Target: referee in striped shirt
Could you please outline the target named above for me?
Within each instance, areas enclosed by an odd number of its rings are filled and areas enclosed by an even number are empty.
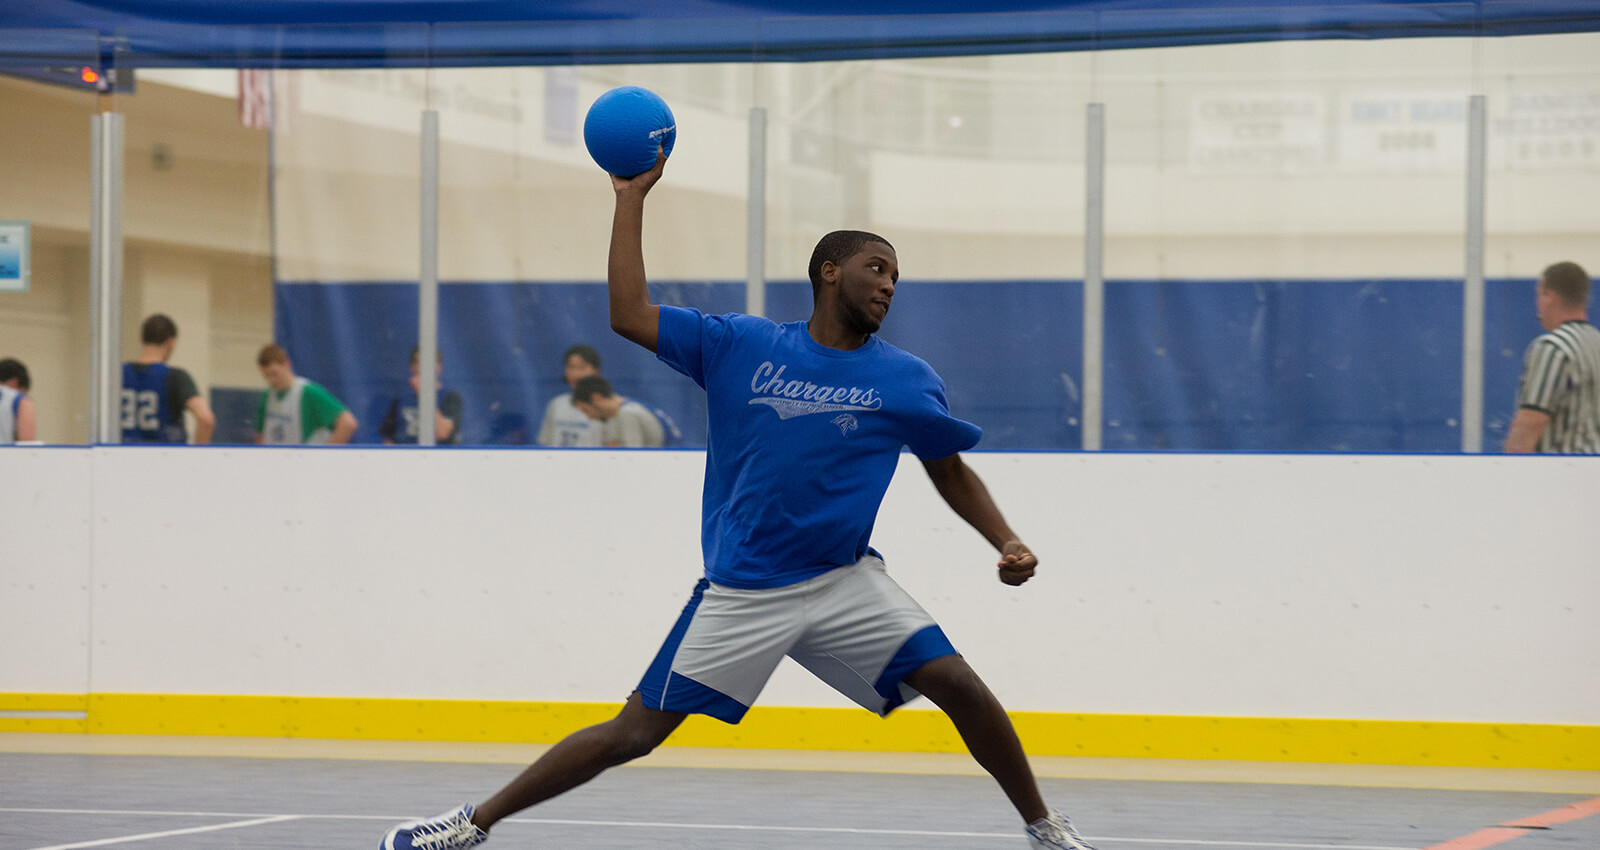
[[[1561,262],[1544,269],[1537,286],[1538,318],[1546,331],[1529,345],[1517,398],[1518,407],[1504,446],[1506,452],[1600,453],[1600,333],[1586,318],[1591,282],[1584,270],[1573,262]]]

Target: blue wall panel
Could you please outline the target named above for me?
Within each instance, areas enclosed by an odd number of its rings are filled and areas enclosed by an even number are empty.
[[[1462,300],[1459,280],[1410,279],[1285,281],[1111,281],[1106,289],[1105,448],[1138,450],[1367,451],[1451,452],[1459,450]],[[953,413],[983,426],[985,449],[1073,449],[1081,440],[1081,282],[1024,280],[902,283],[882,336],[925,359],[945,378]],[[605,287],[597,282],[543,283],[445,283],[440,290],[440,342],[446,386],[462,391],[467,407],[462,439],[469,444],[531,443],[547,400],[567,389],[561,375],[563,350],[580,341],[600,349],[604,372],[621,393],[665,410],[683,431],[683,445],[704,445],[706,404],[698,387],[609,330]],[[362,420],[356,440],[373,443],[388,399],[405,389],[407,356],[416,339],[417,305],[414,283],[281,283],[275,287],[276,338],[289,349],[299,373],[323,382]],[[1540,331],[1534,312],[1531,279],[1489,282],[1485,342],[1485,449],[1497,450],[1509,422],[1524,348]],[[717,313],[744,309],[743,282],[653,284],[656,300]],[[778,321],[803,320],[810,312],[810,284],[790,281],[768,284],[768,314]]]
[[[1319,280],[1315,281],[1117,281],[1106,286],[1105,448],[1298,451],[1450,451],[1459,448],[1461,346],[1460,283],[1448,281]]]
[[[463,393],[465,411],[461,435],[465,444],[524,444],[533,442],[547,401],[569,389],[562,378],[562,354],[572,344],[587,343],[600,351],[603,372],[620,393],[664,409],[684,431],[684,444],[704,445],[705,402],[697,386],[610,331],[605,286],[597,283],[448,283],[439,288],[439,347],[444,369],[442,384]],[[323,383],[355,412],[361,422],[355,441],[379,442],[378,427],[390,399],[407,388],[409,352],[417,339],[418,307],[415,283],[288,283],[275,286],[275,334],[289,351],[297,373]],[[742,284],[677,283],[651,287],[657,301],[722,312],[740,309],[744,301]]]
[[[1538,321],[1535,300],[1535,281],[1530,279],[1488,281],[1486,286],[1484,450],[1497,452],[1503,444],[1516,409],[1515,394],[1519,384],[1526,347],[1544,330]],[[1596,316],[1596,301],[1591,301],[1590,316]]]
[[[920,283],[903,280],[897,291],[880,336],[927,361],[945,380],[952,413],[985,429],[981,449],[1072,449],[1081,446],[1079,381],[1082,369],[1082,286],[1080,281],[977,281]],[[809,282],[769,284],[767,314],[777,321],[794,321],[810,316],[811,294]]]

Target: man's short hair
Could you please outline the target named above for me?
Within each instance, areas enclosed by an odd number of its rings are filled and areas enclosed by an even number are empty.
[[[1591,282],[1589,277],[1582,267],[1573,262],[1559,262],[1546,267],[1541,276],[1545,288],[1554,293],[1566,307],[1586,307],[1590,296]]]
[[[597,350],[593,347],[586,344],[576,344],[567,349],[562,360],[563,365],[569,361],[573,356],[578,356],[598,370],[601,366],[601,359]]]
[[[147,345],[160,345],[177,336],[177,328],[173,320],[164,314],[153,314],[145,319],[141,327],[141,341]]]
[[[263,368],[273,363],[289,363],[289,358],[285,349],[276,344],[269,343],[260,350],[257,359],[258,366]]]
[[[0,384],[4,384],[14,379],[17,379],[17,389],[26,392],[31,388],[31,380],[27,368],[21,361],[14,358],[0,359]]]
[[[824,263],[829,262],[840,265],[861,251],[864,245],[871,243],[881,243],[893,249],[892,244],[882,237],[870,232],[851,230],[838,230],[825,235],[815,247],[808,266],[808,275],[812,283],[814,296],[821,286],[821,271]]]
[[[602,377],[593,375],[582,378],[575,384],[572,395],[573,403],[587,403],[593,400],[596,396],[610,398],[614,396],[614,392],[608,381]]]

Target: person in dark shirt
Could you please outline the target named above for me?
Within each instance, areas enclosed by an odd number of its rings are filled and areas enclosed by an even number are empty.
[[[420,384],[419,347],[413,347],[410,357],[410,393],[394,397],[380,426],[380,435],[386,444],[418,444],[419,388]],[[436,397],[435,418],[435,445],[458,445],[460,441],[459,432],[463,414],[463,399],[457,391],[445,389],[439,384]],[[436,375],[442,374],[442,357],[436,360]]]
[[[188,411],[195,419],[194,444],[209,443],[215,424],[215,417],[208,403],[187,371],[167,365],[177,343],[177,328],[172,319],[162,313],[148,316],[141,326],[142,349],[137,359],[123,365],[120,399],[121,443],[155,443],[180,444],[189,442],[184,413]]]

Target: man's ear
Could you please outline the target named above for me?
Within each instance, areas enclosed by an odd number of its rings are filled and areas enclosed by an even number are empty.
[[[831,260],[822,262],[819,270],[821,279],[824,284],[835,282],[839,275],[840,270],[838,265]]]

